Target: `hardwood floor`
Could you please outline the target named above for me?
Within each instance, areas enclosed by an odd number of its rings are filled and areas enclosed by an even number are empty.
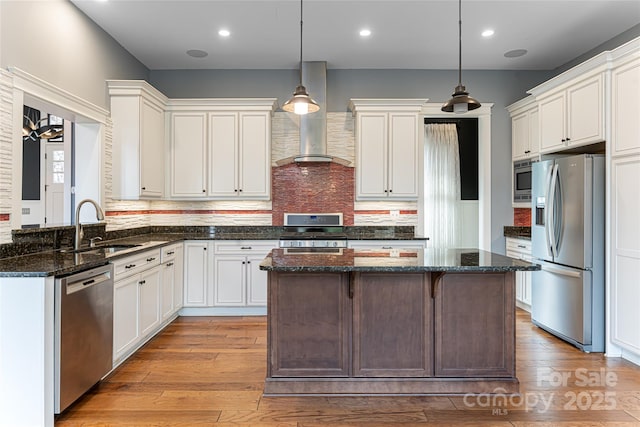
[[[521,382],[520,397],[499,395],[488,396],[326,397],[263,397],[262,392],[266,369],[266,321],[264,317],[226,318],[204,318],[180,317],[57,419],[56,426],[248,426],[382,426],[402,425],[539,427],[546,426],[578,427],[589,426],[640,426],[640,368],[619,358],[606,358],[601,354],[585,354],[531,325],[528,313],[517,310],[517,375]]]

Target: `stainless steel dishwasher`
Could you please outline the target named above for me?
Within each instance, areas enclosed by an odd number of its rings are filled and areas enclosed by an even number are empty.
[[[113,339],[113,266],[111,264],[56,279],[55,284],[55,350],[54,355],[55,371],[55,413],[60,413],[96,383],[112,369]]]

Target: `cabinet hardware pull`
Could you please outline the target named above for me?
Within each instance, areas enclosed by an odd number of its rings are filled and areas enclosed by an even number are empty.
[[[563,138],[561,141],[562,142],[566,142],[567,140]]]
[[[241,192],[244,190],[240,189],[237,191]]]
[[[525,150],[525,154],[527,154],[531,152],[530,150]]]
[[[389,192],[390,193],[394,190],[390,189]]]
[[[143,280],[138,283],[141,285],[142,285],[146,283],[146,282],[147,281]]]
[[[173,251],[170,251],[170,252],[165,253],[168,255],[172,255],[176,252]]]
[[[153,261],[157,258],[155,257],[149,257],[151,258],[147,258],[146,261],[149,262]]]
[[[251,262],[252,261],[247,261],[247,264],[250,264]]]
[[[526,246],[524,245],[516,245],[520,248],[526,248]]]
[[[382,249],[393,249],[393,247],[391,246],[383,246]]]
[[[202,249],[205,251],[208,249],[206,247]]]
[[[130,265],[126,265],[125,268],[126,269],[128,269],[136,267],[136,264],[128,264]]]
[[[566,141],[570,141],[572,139],[568,137],[567,136]]]
[[[238,192],[238,190],[236,189],[234,189],[234,192]]]
[[[253,248],[250,246],[244,246],[240,248],[244,250],[249,250]]]
[[[387,193],[389,191],[385,189],[384,192]]]
[[[142,190],[146,190],[146,187],[142,187]]]
[[[166,267],[174,266],[172,265],[175,263],[172,262],[168,263],[167,262]]]
[[[242,261],[242,265],[246,264],[245,263],[245,261]]]

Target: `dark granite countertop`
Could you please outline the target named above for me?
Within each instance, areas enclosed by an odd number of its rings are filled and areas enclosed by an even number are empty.
[[[503,226],[503,235],[506,237],[511,237],[525,239],[531,239],[531,226]]]
[[[476,249],[404,249],[400,250],[386,249],[349,249],[335,250],[331,253],[323,252],[304,253],[298,250],[284,249],[274,249],[271,253],[260,265],[261,270],[284,272],[349,272],[353,271],[370,272],[426,272],[430,271],[453,272],[496,272],[519,271],[534,271],[540,269],[539,265]]]
[[[133,244],[141,246],[110,254],[100,250],[75,253],[63,252],[59,248],[68,248],[72,244],[74,228],[69,226],[37,229],[14,230],[13,236],[16,243],[1,245],[0,252],[0,277],[42,277],[67,275],[105,264],[115,259],[134,254],[138,252],[186,240],[277,240],[283,231],[283,227],[275,226],[240,226],[146,227],[105,232],[103,223],[85,225],[85,238],[101,236],[105,239],[99,243],[98,247],[113,244]],[[424,238],[414,238],[412,226],[389,227],[383,226],[345,227],[345,232],[350,240],[424,240]]]

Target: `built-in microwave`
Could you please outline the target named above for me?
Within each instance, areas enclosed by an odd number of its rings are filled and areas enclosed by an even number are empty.
[[[513,203],[527,203],[531,202],[532,176],[531,160],[524,160],[522,161],[514,162],[513,167],[514,174],[513,187],[514,191],[513,198]]]

